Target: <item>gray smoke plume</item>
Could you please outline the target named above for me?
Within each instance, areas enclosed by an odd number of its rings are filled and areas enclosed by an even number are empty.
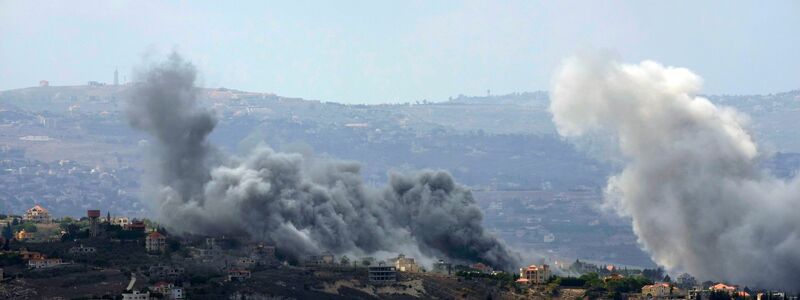
[[[666,67],[649,60],[636,65],[617,63],[609,59],[574,58],[566,61],[555,77],[550,108],[559,133],[565,138],[610,133],[616,136],[619,149],[626,162],[623,172],[610,178],[606,190],[606,204],[624,216],[629,216],[639,241],[657,263],[671,270],[688,272],[702,278],[731,281],[735,283],[766,287],[800,289],[800,219],[797,214],[800,209],[800,182],[798,178],[788,181],[777,179],[759,168],[759,154],[756,144],[744,128],[746,118],[730,108],[716,106],[706,99],[695,95],[701,89],[701,79],[687,69]]]
[[[278,153],[265,146],[259,147],[245,157],[227,157],[210,145],[207,138],[216,125],[215,117],[196,103],[197,90],[194,85],[196,69],[174,53],[166,62],[151,67],[140,75],[141,79],[129,104],[128,115],[132,126],[154,137],[155,161],[145,184],[145,198],[151,201],[159,221],[175,232],[199,234],[245,234],[255,239],[273,242],[280,248],[297,255],[318,253],[322,251],[360,255],[381,252],[387,253],[398,252],[467,261],[481,261],[506,270],[519,266],[520,258],[500,241],[486,232],[481,224],[482,215],[469,191],[455,183],[448,173],[441,171],[421,171],[415,174],[392,174],[388,185],[381,189],[363,185],[358,163],[307,158],[298,154]]]

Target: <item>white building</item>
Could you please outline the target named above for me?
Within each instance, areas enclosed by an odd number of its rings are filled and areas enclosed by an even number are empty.
[[[150,233],[146,238],[146,251],[153,253],[162,253],[166,251],[166,238],[161,234],[156,231]]]
[[[521,283],[536,284],[544,284],[550,279],[551,275],[550,269],[546,263],[540,266],[535,265],[531,265],[526,268],[520,268],[520,278],[516,281]]]
[[[60,265],[62,264],[62,260],[58,258],[37,258],[35,259],[30,259],[28,262],[28,267],[33,269],[37,269],[48,268]]]
[[[397,271],[404,272],[419,272],[419,268],[415,261],[415,259],[406,257],[404,254],[400,254],[397,258],[393,259],[395,268]]]
[[[49,214],[49,211],[38,204],[35,205],[35,206],[27,210],[23,217],[23,221],[29,221],[37,223],[51,223],[51,218]]]
[[[127,217],[116,217],[112,218],[112,224],[121,226],[125,227],[124,226],[131,224],[131,222],[129,218]]]
[[[150,298],[150,293],[148,292],[141,292],[134,290],[135,291],[130,291],[122,293],[123,300],[149,300]]]
[[[164,281],[156,283],[153,287],[153,291],[161,294],[165,296],[166,298],[175,300],[180,299],[184,299],[183,294],[183,289],[171,283],[163,282]]]
[[[76,247],[72,247],[69,251],[69,253],[74,254],[91,254],[96,253],[96,248],[92,247],[85,247],[82,245]]]

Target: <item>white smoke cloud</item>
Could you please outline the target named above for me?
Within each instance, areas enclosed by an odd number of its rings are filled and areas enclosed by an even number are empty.
[[[634,231],[640,243],[656,262],[670,270],[687,271],[698,277],[766,287],[797,289],[800,285],[800,182],[797,177],[789,181],[780,180],[760,169],[758,147],[745,128],[747,118],[730,108],[718,106],[697,95],[702,86],[701,78],[687,69],[667,67],[651,60],[636,64],[621,64],[610,59],[593,57],[567,59],[554,78],[550,108],[559,134],[571,138],[610,133],[614,135],[625,164],[624,170],[608,179],[605,203],[622,215],[631,218]]]

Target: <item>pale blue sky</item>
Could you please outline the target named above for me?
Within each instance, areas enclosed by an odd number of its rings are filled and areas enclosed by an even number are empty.
[[[122,79],[148,55],[156,58],[175,48],[199,66],[203,85],[275,93],[281,95],[353,103],[410,102],[424,99],[440,101],[459,94],[482,95],[489,89],[495,94],[548,89],[553,71],[563,58],[588,49],[614,50],[626,62],[652,58],[665,64],[690,68],[705,78],[706,93],[768,93],[800,88],[800,1],[523,1],[318,1],[249,1],[207,1],[166,2],[152,1],[0,1],[0,89],[29,87],[46,78],[53,85],[85,84],[89,80],[112,82],[114,66],[119,66]]]

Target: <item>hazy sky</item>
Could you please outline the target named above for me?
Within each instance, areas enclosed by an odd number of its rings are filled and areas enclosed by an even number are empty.
[[[199,66],[203,85],[275,93],[281,95],[353,103],[404,102],[425,99],[439,101],[458,94],[483,95],[489,88],[493,94],[548,89],[554,69],[565,56],[593,49],[613,50],[625,61],[654,59],[669,65],[687,67],[704,77],[707,93],[768,93],[800,88],[800,1],[624,1],[620,2],[584,1],[513,2],[509,1],[364,1],[358,2],[236,1],[236,5],[214,2],[100,1],[0,1],[0,89],[28,87],[45,78],[53,85],[85,84],[89,80],[112,82],[115,65],[119,67],[121,80],[148,55],[157,58],[175,48]]]

